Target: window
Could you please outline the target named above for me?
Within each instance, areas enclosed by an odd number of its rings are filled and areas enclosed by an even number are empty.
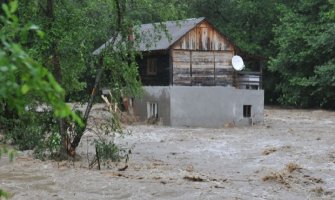
[[[155,58],[148,58],[147,61],[147,75],[157,75],[157,59]]]
[[[243,116],[244,118],[248,118],[251,117],[251,105],[243,105]]]
[[[154,118],[156,118],[157,120],[158,116],[158,104],[154,102],[147,102],[147,119]]]

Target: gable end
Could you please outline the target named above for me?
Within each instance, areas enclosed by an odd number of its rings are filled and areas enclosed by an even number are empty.
[[[231,42],[221,33],[212,25],[206,20],[203,20],[193,28],[189,31],[173,44],[171,46],[172,49],[194,50],[215,51],[234,51],[235,49],[235,45]]]

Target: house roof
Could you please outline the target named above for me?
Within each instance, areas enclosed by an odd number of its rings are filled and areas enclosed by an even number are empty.
[[[140,35],[140,40],[137,48],[141,51],[149,51],[164,50],[169,49],[170,46],[176,42],[187,33],[195,27],[201,22],[206,19],[203,17],[198,18],[192,18],[183,20],[173,21],[168,21],[160,23],[143,24],[137,27],[135,27],[135,31]],[[93,52],[94,55],[97,55],[113,41],[113,39],[108,40],[108,41]]]
[[[201,22],[206,18],[202,17],[199,17],[201,18],[192,18],[183,20],[162,22],[162,26],[165,30],[166,27],[166,30],[162,31],[158,31],[158,33],[155,33],[155,27],[160,25],[160,23],[150,24],[145,24],[141,25],[140,30],[141,35],[142,37],[140,43],[140,50],[143,51],[165,50],[167,49],[173,44],[177,41]],[[156,36],[157,37],[153,44],[149,44],[149,47],[146,39],[150,38],[152,41],[152,36]]]

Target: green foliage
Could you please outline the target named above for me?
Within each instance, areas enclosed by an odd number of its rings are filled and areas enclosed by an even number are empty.
[[[39,159],[43,160],[49,158],[54,159],[59,157],[59,154],[62,147],[62,139],[61,135],[57,132],[53,132],[49,134],[45,134],[44,137],[42,137],[40,141],[34,149],[34,156]]]
[[[96,153],[102,161],[106,161],[119,162],[123,159],[127,158],[130,151],[126,149],[120,148],[118,145],[111,141],[103,140],[96,140],[95,143],[96,149]]]
[[[42,130],[45,122],[39,120],[25,127],[29,123],[25,118],[31,115],[24,112],[24,107],[33,107],[33,105],[41,105],[42,101],[52,106],[57,117],[65,117],[69,116],[82,125],[80,118],[72,112],[64,103],[65,95],[70,99],[80,99],[74,95],[84,90],[90,90],[97,71],[101,68],[110,72],[103,82],[103,86],[112,87],[113,95],[118,98],[124,95],[135,96],[141,92],[141,85],[135,60],[138,55],[133,43],[137,41],[129,41],[128,37],[132,28],[143,21],[137,16],[144,16],[146,11],[150,9],[151,19],[163,19],[177,17],[175,8],[171,2],[165,1],[169,8],[159,10],[152,7],[156,2],[152,0],[128,1],[111,0],[107,1],[103,0],[91,1],[87,0],[81,1],[31,0],[33,1],[13,1],[9,4],[3,4],[7,16],[2,18],[2,26],[1,33],[3,37],[4,55],[0,69],[6,72],[6,76],[0,76],[1,85],[11,85],[11,87],[0,87],[0,99],[4,99],[4,106],[10,105],[20,109],[19,119],[15,121],[15,114],[8,120],[17,126],[7,127],[8,133],[23,150],[27,148],[42,149],[50,147],[49,152],[55,151],[60,144],[58,132],[63,129],[48,131]],[[92,52],[103,43],[114,37],[118,37],[119,45],[110,46],[98,56],[93,56]],[[7,120],[8,108],[0,114]],[[84,132],[83,127],[75,133],[80,136]],[[70,132],[61,134],[62,139],[66,139]],[[19,21],[14,14],[18,10]],[[52,71],[54,78],[48,71]],[[81,97],[81,101],[88,99]],[[44,68],[38,63],[43,63]],[[103,57],[104,63],[100,62]]]
[[[162,21],[181,19],[187,15],[188,7],[190,2],[186,2],[177,0],[139,0],[137,1],[128,1],[126,6],[129,11],[128,15],[130,19],[138,22],[139,23],[143,23],[164,22]]]
[[[20,150],[25,150],[34,149],[43,139],[47,133],[52,133],[57,131],[57,125],[56,121],[53,117],[51,112],[46,111],[42,112],[36,112],[32,111],[26,113],[18,118],[14,120],[9,120],[8,123],[12,123],[7,125],[11,127],[5,136],[6,140],[10,140],[17,145]]]
[[[38,112],[34,112],[32,111],[21,116],[17,119],[13,120],[7,120],[7,127],[11,127],[7,132],[5,136],[6,141],[10,141],[20,150],[34,150],[34,154],[38,159],[43,159],[57,155],[61,147],[61,137],[58,131],[58,126],[57,122],[50,111]]]
[[[43,133],[42,132],[41,127],[36,125],[36,122],[32,122],[35,124],[31,124],[27,125],[27,120],[21,119],[20,120],[16,120],[15,125],[15,126],[11,131],[6,134],[6,139],[7,141],[11,141],[13,144],[17,145],[20,150],[27,150],[34,149],[41,141],[43,137]]]
[[[3,190],[0,188],[0,198],[3,198],[1,197],[5,198],[9,198],[9,197],[8,193]]]
[[[202,16],[206,17],[211,22],[223,33],[229,37],[234,43],[244,51],[253,54],[265,56],[270,56],[273,52],[272,46],[270,41],[273,39],[273,35],[272,30],[273,26],[277,21],[277,12],[275,8],[277,0],[260,0],[256,1],[250,0],[193,0],[189,10],[190,15],[195,17]]]
[[[282,94],[278,101],[282,104],[304,107],[317,106],[326,107],[330,107],[334,106],[335,95],[334,93],[335,85],[334,72],[335,64],[334,60],[335,54],[335,42],[334,38],[335,30],[335,19],[330,17],[335,5],[326,0],[316,0],[318,1],[307,0],[301,1],[296,6],[290,7],[283,5],[277,8],[281,11],[280,23],[274,28],[275,36],[274,42],[279,52],[271,59],[270,66],[271,70],[278,73],[281,78],[281,82],[277,86],[277,90]]]
[[[24,49],[22,45],[27,43],[29,35],[37,33],[38,38],[43,37],[44,33],[39,30],[37,26],[27,23],[27,25],[20,25],[18,19],[15,14],[18,7],[18,1],[11,1],[7,4],[1,4],[4,15],[0,15],[0,69],[1,73],[0,78],[0,106],[1,104],[0,114],[1,128],[5,130],[6,138],[9,138],[22,149],[31,149],[42,146],[49,148],[49,152],[54,151],[57,146],[55,139],[55,133],[50,130],[51,123],[44,121],[47,117],[42,120],[37,120],[37,114],[33,112],[37,109],[36,105],[44,107],[43,103],[53,108],[53,112],[55,116],[64,118],[69,117],[80,125],[84,125],[81,120],[64,102],[64,91],[54,78],[50,72],[30,56]],[[45,136],[51,131],[51,137]],[[9,155],[11,159],[15,155],[11,153]],[[20,115],[15,115],[17,110]]]
[[[11,162],[13,161],[15,156],[16,156],[17,152],[15,150],[11,149],[10,151],[7,147],[8,146],[2,146],[4,147],[0,148],[0,160],[2,155],[3,154],[7,154],[10,162]]]
[[[122,137],[129,133],[123,131],[121,123],[119,114],[112,111],[110,117],[106,117],[103,121],[96,122],[94,127],[90,130],[96,134],[97,138],[93,142],[94,146],[95,144],[96,153],[95,157],[98,158],[95,160],[110,168],[110,162],[119,162],[123,161],[128,162],[129,156],[131,153],[131,149],[122,147],[115,143],[115,139],[118,137]]]
[[[8,150],[7,146],[2,146],[4,147],[0,147],[0,160],[2,156],[2,154],[8,154],[9,160],[12,162],[13,161],[16,154],[16,151],[14,150]],[[9,198],[9,194],[7,192],[0,188],[0,199],[4,198],[8,199],[6,198]]]
[[[29,31],[36,30],[36,26],[20,26],[17,18],[15,14],[18,2],[16,1],[12,1],[8,4],[1,4],[5,15],[0,17],[1,26],[0,33],[0,70],[1,74],[0,79],[0,101],[3,102],[13,108],[18,109],[19,112],[24,112],[24,107],[35,101],[44,102],[50,105],[54,108],[54,112],[57,117],[65,117],[70,116],[79,123],[82,123],[79,117],[73,113],[70,109],[64,102],[64,91],[49,72],[37,62],[33,59],[24,51],[22,46],[16,42],[18,36],[20,36],[19,40],[24,41],[29,32]]]
[[[152,0],[126,1],[119,1],[113,0],[109,1],[101,0],[92,1],[88,0],[80,1],[52,1],[53,11],[47,10],[48,2],[39,0],[33,0],[31,1],[21,1],[19,7],[19,13],[23,24],[33,22],[44,31],[45,35],[43,40],[33,35],[29,35],[29,42],[24,44],[30,48],[29,53],[36,59],[42,62],[51,71],[55,71],[52,58],[58,55],[61,68],[61,85],[65,90],[67,95],[72,94],[77,94],[85,88],[90,91],[90,81],[94,82],[93,78],[96,74],[96,69],[92,69],[91,64],[95,62],[95,67],[101,67],[92,54],[93,51],[112,37],[121,36],[121,41],[128,44],[109,49],[108,55],[103,56],[106,61],[103,66],[111,71],[109,79],[105,79],[106,86],[114,88],[124,89],[125,93],[135,95],[140,89],[140,85],[135,58],[138,53],[128,41],[128,36],[130,33],[130,28],[145,21],[157,20],[157,21],[176,18],[178,12],[170,1],[159,2],[159,5],[166,5],[157,7],[157,3]],[[76,99],[76,97],[69,96],[70,99]]]

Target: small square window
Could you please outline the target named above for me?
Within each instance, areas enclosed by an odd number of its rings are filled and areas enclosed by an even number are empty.
[[[157,75],[157,59],[155,58],[148,58],[147,61],[147,75]]]
[[[158,104],[155,102],[147,102],[147,119],[154,118],[156,118],[157,120],[158,116]]]
[[[251,117],[251,105],[243,105],[243,116],[244,118],[248,118]]]

